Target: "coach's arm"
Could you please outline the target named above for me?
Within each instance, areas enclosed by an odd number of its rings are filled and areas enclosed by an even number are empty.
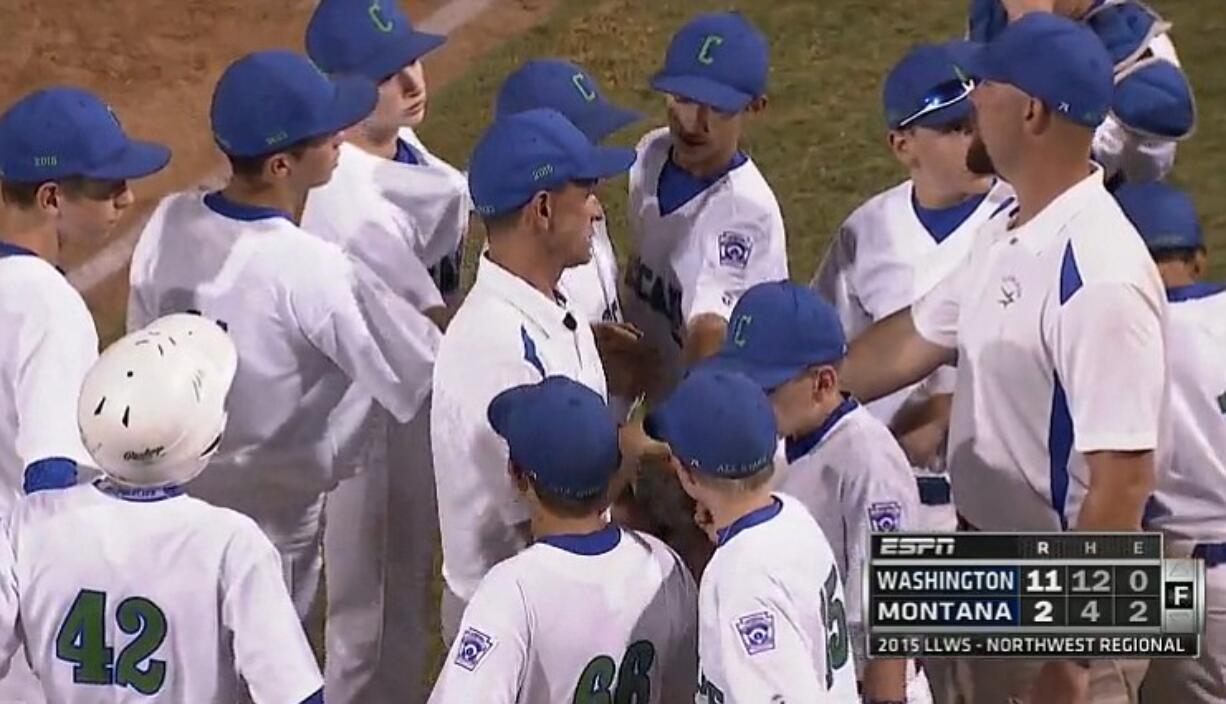
[[[840,369],[840,379],[844,388],[863,402],[870,402],[923,379],[943,364],[951,364],[956,360],[955,339],[950,335],[948,347],[930,340],[918,331],[912,313],[912,308],[905,308],[875,323],[853,341]]]

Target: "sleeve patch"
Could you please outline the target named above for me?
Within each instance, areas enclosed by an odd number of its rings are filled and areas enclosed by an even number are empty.
[[[873,502],[868,509],[870,525],[873,532],[895,532],[899,530],[903,512],[901,504],[895,501]]]
[[[455,664],[469,671],[474,671],[479,667],[486,656],[496,646],[496,641],[490,636],[473,627],[468,627],[461,637],[455,658]]]
[[[719,265],[742,270],[747,268],[754,244],[752,237],[748,235],[731,231],[725,231],[718,237],[719,259]]]
[[[774,615],[767,610],[743,616],[736,620],[735,626],[747,654],[751,656],[761,653],[771,651],[775,649]]]

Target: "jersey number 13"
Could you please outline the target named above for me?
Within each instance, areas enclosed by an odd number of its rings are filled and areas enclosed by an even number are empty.
[[[136,636],[115,656],[115,649],[106,643],[107,595],[103,592],[82,589],[78,594],[59,628],[55,646],[56,658],[73,664],[73,682],[80,684],[129,687],[144,695],[156,694],[163,687],[166,675],[166,661],[151,658],[161,646],[167,636],[167,621],[164,613],[154,602],[142,597],[130,597],[120,602],[113,617],[123,633]]]

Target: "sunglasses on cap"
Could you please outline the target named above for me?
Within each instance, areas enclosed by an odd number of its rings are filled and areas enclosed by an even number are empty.
[[[936,87],[925,96],[919,109],[898,123],[898,128],[903,129],[922,117],[955,104],[967,98],[977,86],[976,80],[969,78],[952,80],[941,84]]]

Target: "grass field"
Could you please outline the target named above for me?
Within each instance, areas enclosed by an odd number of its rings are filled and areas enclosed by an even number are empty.
[[[879,88],[887,70],[913,43],[953,38],[962,33],[967,0],[912,0],[906,3],[871,0],[568,0],[546,23],[494,52],[436,95],[422,136],[431,147],[458,165],[466,163],[469,152],[490,117],[494,94],[502,78],[527,58],[554,56],[575,60],[594,74],[612,99],[647,112],[649,119],[614,136],[613,142],[631,146],[647,128],[663,123],[663,100],[646,85],[661,60],[671,33],[692,15],[702,11],[735,8],[745,12],[772,41],[772,65],[769,110],[751,129],[747,147],[778,195],[786,221],[791,270],[796,280],[809,280],[829,238],[849,212],[863,200],[906,177],[885,147]],[[1221,61],[1221,38],[1226,32],[1226,17],[1219,0],[1153,0],[1153,6],[1175,24],[1173,36],[1196,92],[1200,124],[1194,137],[1181,146],[1173,179],[1194,192],[1212,243],[1226,250],[1226,193],[1221,175],[1226,169],[1226,62]],[[625,183],[621,181],[607,185],[603,198],[611,213],[611,230],[617,238],[624,230]],[[1213,258],[1215,274],[1226,276],[1226,251]]]

